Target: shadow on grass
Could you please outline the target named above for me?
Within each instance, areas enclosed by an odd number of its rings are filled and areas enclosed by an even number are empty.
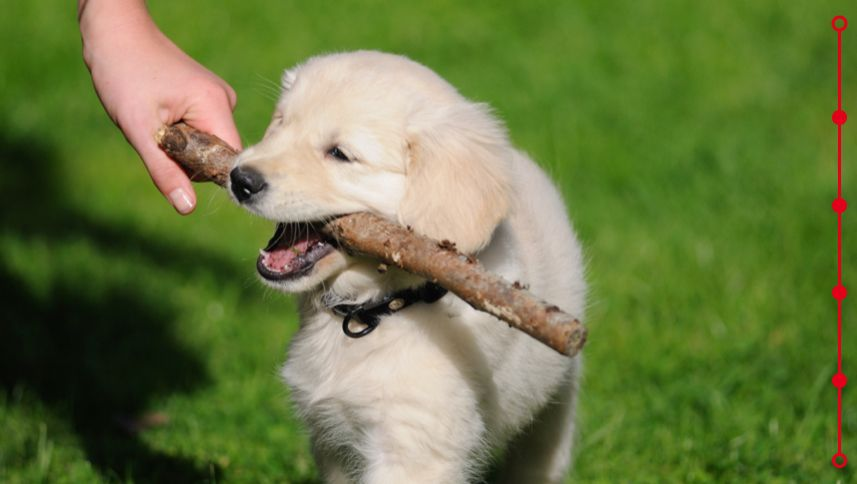
[[[0,266],[0,391],[11,392],[17,385],[26,388],[61,418],[66,419],[79,438],[89,461],[109,480],[196,482],[220,478],[223,470],[184,458],[165,454],[147,446],[137,435],[122,430],[116,419],[142,414],[152,399],[166,394],[189,392],[208,384],[209,378],[200,359],[174,337],[171,328],[173,310],[162,301],[146,300],[130,285],[97,291],[81,291],[87,282],[71,275],[51,281],[47,289],[35,291],[9,268]],[[217,267],[230,272],[230,263],[198,247],[176,248],[126,227],[112,227],[75,210],[64,198],[55,156],[42,140],[9,137],[8,131],[0,128],[0,158],[4,171],[0,184],[0,228],[7,236],[37,240],[50,246],[72,238],[85,240],[100,250],[109,251],[113,257],[133,256],[166,270],[190,271],[192,266]]]

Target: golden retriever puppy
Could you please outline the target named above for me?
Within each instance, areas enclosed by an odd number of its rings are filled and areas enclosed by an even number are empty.
[[[582,318],[585,292],[581,251],[567,218],[564,201],[550,180],[534,162],[511,146],[503,127],[486,106],[468,101],[431,70],[402,56],[362,51],[315,57],[283,74],[281,98],[263,140],[243,152],[231,176],[230,190],[237,201],[252,212],[278,223],[275,234],[258,258],[257,267],[262,279],[273,288],[300,294],[301,322],[282,372],[298,413],[309,427],[314,455],[324,480],[334,483],[461,483],[481,479],[492,463],[498,480],[517,483],[560,482],[571,461],[577,383],[581,369],[580,357],[569,359],[417,277],[344,252],[316,231],[318,221],[352,212],[372,211],[433,238],[453,241],[460,250],[475,254],[488,269],[529,286],[535,294]]]

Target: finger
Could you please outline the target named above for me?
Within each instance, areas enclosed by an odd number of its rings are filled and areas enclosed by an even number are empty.
[[[144,157],[144,162],[153,181],[160,191],[180,214],[186,215],[192,212],[196,205],[196,196],[188,176],[173,160],[168,157],[153,143],[154,150]]]
[[[143,160],[148,172],[157,188],[167,199],[178,213],[186,215],[192,212],[196,205],[196,196],[189,179],[182,169],[159,148],[154,139],[154,129],[151,135],[129,136],[129,140]]]
[[[229,102],[230,108],[233,112],[237,103],[237,95],[233,88],[227,84],[225,87],[226,92]]]

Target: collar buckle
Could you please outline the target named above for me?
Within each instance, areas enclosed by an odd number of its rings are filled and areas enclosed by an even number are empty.
[[[334,313],[343,316],[342,329],[345,335],[352,338],[361,338],[375,330],[380,323],[381,317],[394,313],[418,302],[434,303],[446,294],[447,290],[434,283],[429,282],[417,288],[411,288],[398,291],[388,295],[375,302],[369,301],[358,305],[340,304],[330,308]],[[353,331],[350,326],[353,321],[358,322],[365,326],[358,331]]]

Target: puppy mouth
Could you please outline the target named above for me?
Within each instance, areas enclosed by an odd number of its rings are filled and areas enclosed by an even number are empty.
[[[336,250],[335,246],[325,240],[318,229],[318,224],[310,222],[295,222],[291,223],[278,223],[275,232],[265,248],[261,250],[257,262],[257,270],[264,279],[275,281],[295,279],[309,274],[317,262]]]

